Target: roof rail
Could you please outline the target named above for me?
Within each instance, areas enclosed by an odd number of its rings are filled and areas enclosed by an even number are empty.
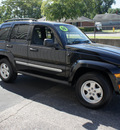
[[[18,21],[37,21],[37,19],[31,18],[12,18],[14,19],[9,19],[5,21],[3,22],[5,22]]]

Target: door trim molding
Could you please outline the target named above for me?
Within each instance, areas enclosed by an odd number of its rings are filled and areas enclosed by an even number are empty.
[[[33,64],[20,61],[16,61],[16,64],[18,64],[27,66],[41,69],[52,71],[61,73],[63,71],[61,69],[55,68],[44,66]]]

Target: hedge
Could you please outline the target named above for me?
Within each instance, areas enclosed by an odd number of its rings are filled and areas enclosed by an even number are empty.
[[[94,28],[92,27],[79,27],[80,30],[84,32],[94,31]]]

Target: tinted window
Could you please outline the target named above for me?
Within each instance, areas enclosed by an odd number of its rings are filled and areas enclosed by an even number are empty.
[[[58,43],[56,38],[52,30],[49,28],[45,26],[35,26],[33,31],[32,44],[39,45],[43,45],[44,41],[44,39],[52,39],[54,43],[55,44],[59,45],[59,43]]]
[[[17,29],[18,31],[18,26],[15,26],[12,31],[11,35],[11,39],[16,39]]]
[[[50,31],[52,30],[46,27],[45,29],[46,31],[46,38],[48,39],[52,39],[54,36],[52,31]]]
[[[10,27],[8,26],[2,26],[0,30],[0,40],[6,40],[9,33]]]
[[[11,36],[11,39],[20,39],[18,40],[22,39],[20,40],[26,40],[27,38],[29,27],[29,25],[17,25],[13,28]]]

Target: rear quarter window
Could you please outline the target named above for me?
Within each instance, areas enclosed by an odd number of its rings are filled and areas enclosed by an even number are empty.
[[[4,40],[3,41],[7,39],[10,29],[10,25],[3,25],[5,26],[1,26],[0,31],[0,40]]]

